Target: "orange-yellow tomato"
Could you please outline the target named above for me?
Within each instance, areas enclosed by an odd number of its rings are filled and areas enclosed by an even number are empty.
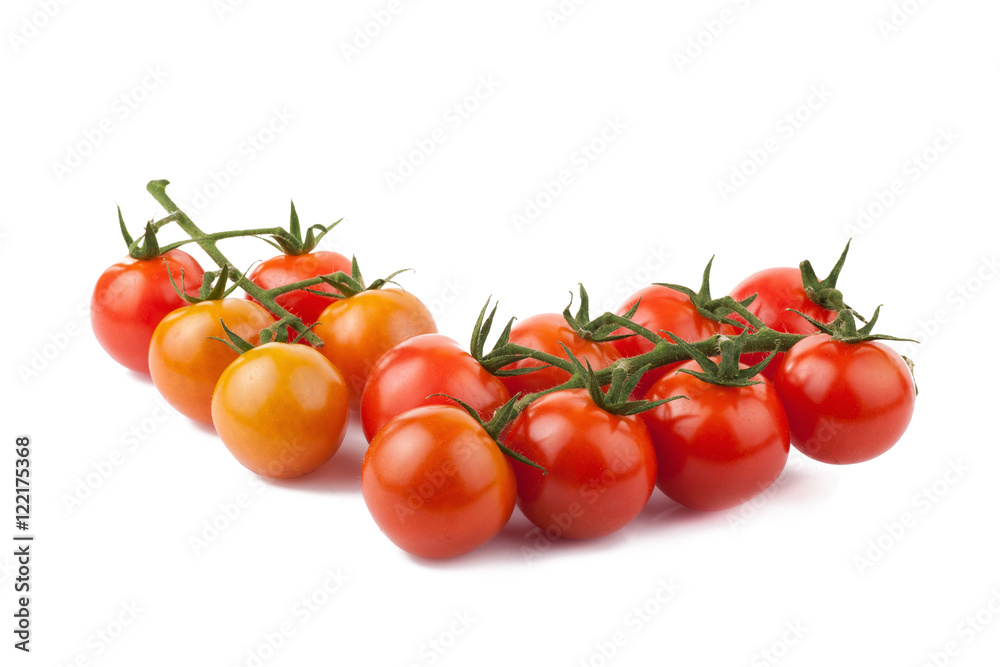
[[[220,375],[239,355],[227,345],[211,337],[227,339],[220,319],[236,334],[255,345],[259,342],[259,332],[274,322],[273,316],[259,304],[239,299],[224,299],[197,303],[174,310],[165,317],[154,330],[149,348],[149,371],[155,386],[167,402],[187,417],[206,424],[212,424],[211,405],[212,395]]]
[[[259,475],[276,478],[291,478],[305,475],[315,470],[331,458],[339,448],[345,434],[349,412],[348,392],[342,374],[313,347],[288,343],[269,343],[245,352],[222,373],[212,398],[212,418],[223,443],[242,465]]]
[[[380,357],[391,348],[405,340],[421,334],[436,333],[437,329],[431,314],[424,304],[411,293],[395,289],[382,289],[361,292],[351,297],[332,302],[321,314],[313,331],[325,343],[319,350],[343,373],[348,384],[352,407],[357,408],[368,377]]]

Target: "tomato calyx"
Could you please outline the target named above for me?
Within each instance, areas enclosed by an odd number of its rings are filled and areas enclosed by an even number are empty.
[[[719,336],[719,360],[718,364],[696,347],[684,341],[671,333],[667,332],[677,345],[686,350],[701,368],[701,372],[686,368],[679,368],[678,372],[687,373],[709,384],[731,387],[746,387],[762,383],[762,381],[753,379],[770,363],[779,350],[780,345],[770,352],[767,357],[757,364],[747,368],[740,368],[740,358],[745,344],[753,334],[743,333],[735,337]]]
[[[203,275],[202,283],[197,296],[187,294],[184,289],[184,272],[181,268],[181,286],[177,285],[172,275],[168,272],[168,278],[174,290],[182,300],[189,304],[194,304],[206,301],[214,301],[221,300],[229,296],[239,285],[234,282],[227,290],[227,285],[230,275],[230,265],[226,264],[220,270],[206,271]]]
[[[289,285],[271,291],[278,294],[301,288],[310,293],[335,299],[349,298],[364,291],[378,290],[389,284],[398,285],[393,280],[396,276],[412,269],[402,269],[394,272],[385,278],[376,279],[370,284],[366,285],[362,276],[356,256],[352,256],[352,267],[350,276],[341,270],[335,273],[316,276],[320,281],[335,288],[340,294],[331,293],[308,289],[303,284],[316,284],[316,281],[312,279]]]
[[[828,310],[840,311],[848,308],[844,302],[842,293],[836,289],[836,284],[847,257],[851,242],[849,239],[839,258],[826,278],[820,280],[808,259],[803,261],[799,265],[804,290],[809,299],[821,307]]]
[[[601,343],[614,341],[630,337],[636,334],[613,334],[620,329],[620,325],[614,322],[609,322],[603,315],[594,319],[590,318],[589,301],[589,295],[581,282],[579,286],[580,296],[580,304],[575,316],[571,311],[573,300],[573,295],[570,291],[570,302],[563,311],[563,316],[567,323],[577,336],[585,340]],[[639,307],[638,300],[622,317],[629,319],[635,314]]]
[[[913,339],[901,338],[884,334],[873,334],[873,328],[877,321],[882,306],[880,304],[875,310],[870,320],[865,320],[854,310],[846,307],[839,310],[836,318],[828,324],[822,323],[807,315],[793,309],[789,310],[804,318],[823,333],[830,335],[833,340],[852,344],[878,340],[920,343]],[[855,319],[859,319],[865,323],[864,327],[858,328]]]
[[[288,230],[279,230],[284,233],[270,233],[270,238],[258,237],[275,247],[286,255],[300,255],[312,252],[324,236],[343,220],[343,217],[329,225],[315,224],[309,227],[306,232],[305,238],[302,237],[300,222],[295,207],[292,200],[289,226]]]
[[[584,386],[594,403],[602,410],[618,416],[629,416],[639,414],[676,399],[688,397],[678,395],[655,401],[629,399],[646,371],[651,370],[651,363],[631,370],[626,365],[617,363],[611,366],[611,380],[606,392],[588,360],[585,364],[560,342],[575,368],[575,373],[584,379]]]
[[[756,293],[741,301],[737,301],[730,296],[711,298],[710,281],[710,273],[714,259],[714,255],[708,262],[703,272],[702,282],[698,292],[680,284],[662,283],[653,283],[656,285],[668,288],[682,293],[688,296],[692,304],[703,317],[718,322],[742,328],[742,323],[727,317],[735,311],[734,304],[738,304],[744,307],[748,306],[756,299]]]
[[[498,377],[522,375],[554,366],[571,373],[575,370],[573,365],[566,359],[511,342],[510,337],[515,318],[510,318],[490,352],[485,351],[487,338],[492,328],[499,303],[495,304],[487,316],[487,311],[492,300],[492,295],[481,310],[473,329],[470,345],[470,354],[491,374]],[[503,368],[509,365],[527,359],[531,359],[541,362],[540,365],[522,368]]]

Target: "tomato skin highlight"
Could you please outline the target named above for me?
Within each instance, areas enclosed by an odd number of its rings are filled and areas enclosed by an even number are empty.
[[[594,370],[606,368],[621,356],[611,344],[594,342],[579,337],[568,324],[562,314],[546,313],[532,316],[514,323],[510,336],[510,342],[564,358],[568,358],[560,342],[585,364],[589,361]],[[512,397],[519,393],[528,394],[556,387],[569,379],[570,374],[556,367],[546,367],[523,375],[499,377]],[[504,370],[544,366],[540,361],[527,359],[505,366]]]
[[[91,301],[91,323],[96,338],[107,353],[120,364],[133,371],[149,374],[148,358],[150,341],[157,325],[168,313],[187,304],[176,292],[170,282],[171,275],[179,290],[182,285],[187,294],[196,296],[201,285],[204,271],[192,256],[179,249],[174,249],[154,259],[140,260],[127,257],[105,270],[96,282]]]
[[[432,316],[423,303],[412,294],[398,289],[381,289],[361,292],[351,297],[332,302],[321,314],[313,331],[325,344],[318,350],[343,373],[348,384],[352,407],[357,408],[368,377],[381,356],[396,345],[417,335],[438,332]]]
[[[341,373],[312,347],[286,343],[269,343],[244,353],[223,371],[212,398],[212,418],[218,434],[227,448],[242,465],[258,475],[275,478],[291,478],[306,475],[320,467],[336,453],[345,435],[349,412],[347,387]]]
[[[650,432],[658,464],[657,487],[668,497],[689,508],[704,511],[717,511],[735,507],[762,492],[778,478],[787,461],[790,437],[787,417],[775,389],[766,381],[746,387],[725,387],[711,384],[678,370],[685,368],[700,370],[696,362],[687,362],[658,380],[645,397],[652,401],[683,395],[688,397],[663,404],[641,414]]]
[[[661,330],[669,331],[686,342],[697,342],[720,332],[720,324],[703,316],[691,302],[687,295],[667,287],[652,285],[636,292],[615,312],[623,316],[636,302],[641,300],[639,307],[632,320],[658,334],[669,343],[674,344]],[[638,335],[611,342],[622,357],[633,357],[651,351],[654,346],[652,342]],[[681,363],[651,369],[643,375],[633,395],[641,397],[663,375]],[[615,335],[631,333],[622,327]]]
[[[879,341],[848,343],[833,340],[828,334],[816,334],[800,341],[791,348],[777,370],[774,384],[788,414],[793,445],[807,456],[826,463],[847,464],[867,461],[885,452],[899,440],[911,420],[915,404],[916,390],[910,370],[900,355]]]
[[[836,317],[836,311],[823,308],[809,298],[803,287],[800,268],[779,267],[762,270],[750,276],[733,288],[730,294],[735,300],[742,300],[756,293],[758,297],[748,306],[748,310],[777,332],[800,334],[811,334],[820,331],[800,315],[785,309],[797,310],[820,322],[831,323]],[[776,371],[785,353],[778,353],[761,373],[773,383]],[[741,361],[750,367],[762,361],[768,352],[743,354]],[[725,333],[736,335],[743,330],[729,325],[724,325]],[[747,327],[746,320],[733,313],[730,317]]]
[[[408,553],[425,558],[449,558],[469,552],[496,536],[511,517],[516,501],[515,477],[509,461],[477,422],[461,408],[448,405],[429,405],[410,410],[387,423],[375,436],[365,455],[361,473],[363,498],[376,524],[391,541]]]
[[[276,321],[270,313],[255,302],[229,298],[192,304],[173,311],[162,320],[154,331],[149,349],[149,369],[154,385],[168,403],[187,417],[206,424],[212,424],[211,405],[215,387],[222,373],[239,355],[226,344],[211,337],[228,340],[220,319],[236,334],[256,346],[260,343],[259,331]]]
[[[597,406],[584,389],[571,389],[548,394],[531,403],[511,426],[503,444],[544,467],[549,474],[520,462],[512,462],[517,479],[518,506],[527,518],[547,534],[576,539],[598,538],[617,531],[638,515],[652,494],[656,479],[656,456],[647,428],[638,416],[620,416],[609,413]]]
[[[366,439],[371,442],[377,432],[391,419],[411,409],[428,404],[457,404],[444,396],[430,396],[439,393],[455,397],[469,405],[486,421],[511,397],[503,383],[483,368],[472,355],[451,338],[438,334],[423,334],[406,340],[389,350],[377,361],[364,389],[360,405],[360,414]]]
[[[350,276],[352,264],[350,259],[339,253],[328,251],[315,251],[299,255],[279,255],[268,259],[255,266],[247,275],[250,280],[263,289],[267,290],[305,280],[321,275],[325,275],[342,271]],[[332,303],[333,299],[310,293],[304,289],[299,289],[276,296],[275,302],[280,306],[303,321],[306,326],[313,324],[325,308]],[[314,291],[336,294],[341,294],[336,288],[324,282],[307,288]],[[298,335],[290,329],[291,340]],[[254,300],[249,294],[245,298]]]

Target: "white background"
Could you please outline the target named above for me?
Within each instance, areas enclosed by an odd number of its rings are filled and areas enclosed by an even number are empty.
[[[387,23],[388,0],[358,3],[68,2],[11,0],[3,8],[0,258],[5,296],[2,469],[9,482],[15,434],[33,437],[33,652],[12,649],[13,547],[1,548],[3,664],[153,664],[254,665],[344,664],[749,665],[987,665],[1000,653],[1000,605],[995,364],[996,299],[999,6],[994,2],[845,1],[585,2],[563,18],[552,2],[403,1]],[[173,181],[168,191],[207,230],[285,224],[292,197],[305,225],[347,218],[323,246],[358,256],[369,278],[412,266],[402,283],[434,309],[441,331],[464,341],[486,297],[500,298],[502,317],[561,310],[578,281],[588,285],[597,307],[616,307],[637,285],[655,280],[696,284],[705,261],[715,253],[714,291],[722,294],[750,272],[809,259],[825,274],[850,236],[855,238],[841,284],[851,305],[867,313],[885,303],[879,330],[926,341],[901,348],[916,360],[920,393],[912,426],[895,448],[874,462],[843,468],[814,464],[793,451],[785,478],[752,506],[711,515],[681,510],[657,491],[641,516],[617,535],[589,543],[556,543],[540,552],[518,512],[498,539],[468,557],[439,563],[412,559],[383,537],[365,511],[358,484],[363,438],[355,426],[332,463],[305,480],[277,483],[257,480],[235,462],[215,436],[161,405],[151,383],[111,362],[90,334],[87,309],[93,282],[124,250],[114,214],[117,202],[134,232],[161,212],[144,187],[159,177]],[[272,253],[260,242],[234,242],[223,249],[243,267]],[[226,526],[198,553],[190,543],[212,522]],[[413,158],[420,166],[390,188],[386,175]],[[569,182],[555,198],[540,197],[564,169]],[[264,638],[291,629],[274,652]],[[245,507],[230,521],[223,512],[241,498]],[[328,572],[345,580],[327,595]],[[429,158],[413,152],[438,138]],[[301,598],[323,601],[306,615]]]

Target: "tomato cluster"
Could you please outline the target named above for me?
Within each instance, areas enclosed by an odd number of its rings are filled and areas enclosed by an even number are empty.
[[[323,466],[340,448],[352,409],[357,410],[368,445],[362,464],[361,493],[376,524],[400,549],[425,558],[445,558],[467,553],[498,535],[516,508],[550,537],[597,538],[618,531],[642,511],[655,490],[693,510],[716,511],[737,506],[767,489],[783,471],[791,446],[817,461],[842,464],[866,461],[886,451],[903,435],[913,412],[916,391],[908,363],[870,331],[875,319],[860,329],[834,286],[844,256],[829,279],[818,281],[810,267],[769,269],[753,275],[720,300],[710,298],[707,269],[701,292],[669,284],[652,284],[633,295],[616,311],[590,319],[583,288],[579,313],[539,314],[507,325],[489,353],[484,346],[496,311],[479,315],[470,351],[438,332],[429,310],[413,295],[379,280],[366,288],[355,261],[302,242],[295,211],[290,231],[275,231],[284,252],[234,280],[247,292],[245,299],[227,297],[226,272],[235,272],[207,236],[175,209],[172,217],[223,269],[205,274],[193,257],[173,246],[153,256],[131,257],[104,272],[93,296],[94,331],[111,356],[130,369],[149,373],[164,398],[188,418],[212,425],[239,463],[261,476],[297,478]]]

